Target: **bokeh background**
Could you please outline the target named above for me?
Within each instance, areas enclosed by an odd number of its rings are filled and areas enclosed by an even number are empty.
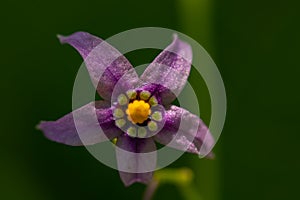
[[[225,1],[211,0],[185,0],[119,1],[113,0],[83,1],[39,1],[35,0],[19,1],[2,1],[0,14],[1,30],[1,73],[0,86],[1,94],[0,199],[18,200],[103,199],[141,199],[146,186],[138,184],[125,188],[119,178],[117,171],[104,166],[95,159],[82,147],[75,148],[54,143],[45,139],[35,127],[40,120],[54,120],[71,111],[72,85],[82,59],[71,47],[59,43],[56,37],[58,33],[67,35],[81,30],[106,38],[120,32],[133,28],[148,26],[166,27],[180,31],[196,39],[210,54],[218,66],[224,80],[228,98],[228,109],[225,128],[215,148],[216,160],[200,160],[191,155],[185,155],[169,167],[190,167],[196,176],[192,183],[199,191],[203,200],[266,200],[299,199],[300,162],[299,155],[300,130],[299,125],[300,103],[299,85],[300,65],[299,67],[300,26],[299,1],[243,0],[229,0]],[[209,99],[207,100],[206,88],[199,74],[192,70],[190,81],[197,90],[197,94],[202,101],[204,121],[209,122]],[[171,184],[165,184],[158,188],[153,199],[185,199],[177,187]],[[131,62],[136,65],[151,61],[158,52],[153,50],[146,50],[128,54]]]

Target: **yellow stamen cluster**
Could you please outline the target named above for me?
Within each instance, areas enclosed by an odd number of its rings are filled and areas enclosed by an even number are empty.
[[[143,100],[134,100],[133,102],[128,104],[128,109],[127,107],[126,113],[128,116],[128,118],[131,122],[136,123],[142,123],[148,119],[148,117],[151,113],[150,105]]]

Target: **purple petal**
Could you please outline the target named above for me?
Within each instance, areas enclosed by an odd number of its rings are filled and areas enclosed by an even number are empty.
[[[134,183],[138,182],[140,183],[147,184],[151,181],[153,176],[153,172],[141,173],[131,173],[123,172],[119,171],[120,176],[122,181],[126,187],[127,187],[133,184]]]
[[[155,136],[155,140],[160,143],[174,148],[192,153],[198,154],[202,156],[207,156],[209,157],[213,154],[209,154],[211,150],[215,143],[214,139],[207,127],[199,117],[182,108],[175,106],[171,106],[169,110],[166,111],[165,116],[166,121],[163,129]]]
[[[109,100],[114,89],[115,85],[122,76],[126,73],[126,77],[122,79],[122,85],[125,91],[138,81],[138,76],[132,66],[126,58],[117,50],[106,42],[99,38],[88,33],[84,32],[77,32],[69,36],[58,36],[59,40],[63,43],[67,43],[74,47],[81,55],[84,60],[92,81],[98,92],[104,99]]]
[[[117,144],[116,154],[119,172],[122,180],[125,185],[128,186],[136,182],[140,182],[146,184],[150,182],[152,178],[153,172],[156,167],[156,147],[154,142],[152,138],[140,139],[142,138],[132,138],[126,135],[121,135],[123,136],[118,137]]]
[[[158,101],[159,104],[168,105],[169,105],[169,102],[164,101],[164,99],[169,99],[175,97],[175,96],[170,90],[159,84],[151,83],[145,83],[140,87],[136,90],[142,91],[145,90],[150,92],[151,94],[151,95],[155,96]],[[166,98],[166,95],[169,95],[170,98]]]
[[[192,58],[192,50],[190,45],[178,39],[176,34],[172,43],[161,53],[157,56],[153,62],[149,65],[145,71],[141,76],[141,80],[148,83],[152,83],[160,85],[168,89],[164,91],[161,95],[162,95],[163,104],[169,104],[179,95],[185,84],[189,75],[191,66]]]
[[[115,126],[113,119],[111,108],[107,107],[109,104],[103,101],[99,101],[95,103],[93,102],[86,105],[68,114],[61,118],[56,121],[43,121],[36,127],[43,131],[45,136],[49,139],[56,142],[65,144],[73,146],[90,145],[114,138],[123,132]],[[76,119],[76,127],[75,125],[75,121]]]

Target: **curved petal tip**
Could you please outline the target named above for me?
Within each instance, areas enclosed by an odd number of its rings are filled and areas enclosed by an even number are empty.
[[[173,35],[173,40],[177,40],[178,39],[178,35],[179,34],[175,33]]]
[[[62,44],[66,43],[64,42],[65,36],[58,34],[56,36],[59,40],[61,44]]]

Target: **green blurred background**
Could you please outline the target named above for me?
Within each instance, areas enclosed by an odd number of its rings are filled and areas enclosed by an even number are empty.
[[[74,148],[47,141],[34,127],[41,120],[54,120],[71,111],[72,88],[76,73],[82,61],[80,57],[71,47],[60,45],[55,34],[70,34],[76,31],[86,31],[105,38],[129,29],[146,26],[166,27],[180,31],[194,38],[207,49],[218,66],[224,80],[228,98],[228,113],[223,133],[215,148],[216,156],[215,161],[201,160],[186,154],[170,167],[191,167],[195,174],[194,185],[200,192],[204,200],[208,200],[299,199],[300,162],[299,157],[299,104],[300,100],[299,87],[299,42],[300,28],[299,1],[244,0],[212,1],[207,0],[121,1],[112,0],[108,1],[39,1],[29,0],[25,1],[5,1],[1,3],[1,73],[0,88],[2,92],[1,129],[0,199],[46,199],[140,199],[146,186],[138,184],[125,188],[121,182],[117,172],[101,164],[82,147]],[[174,185],[167,184],[160,187],[153,199],[185,199]],[[151,61],[158,52],[146,51],[128,55],[133,64],[139,64]],[[204,100],[205,107],[204,120],[208,123],[209,115],[209,101]],[[193,71],[190,80],[194,87],[201,78]],[[201,85],[198,89],[198,95],[205,94],[205,86]]]

